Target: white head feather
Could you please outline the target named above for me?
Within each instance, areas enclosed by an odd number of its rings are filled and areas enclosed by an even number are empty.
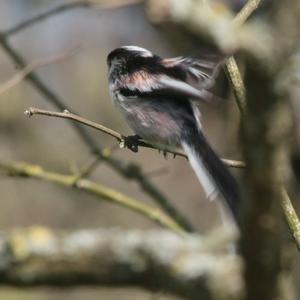
[[[131,51],[135,51],[140,52],[142,56],[147,57],[152,57],[153,55],[150,51],[141,47],[135,46],[125,46],[121,47],[121,48]]]

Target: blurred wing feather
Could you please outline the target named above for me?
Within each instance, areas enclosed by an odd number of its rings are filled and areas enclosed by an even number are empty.
[[[213,60],[212,58],[205,60],[194,58],[177,57],[164,59],[162,61],[165,67],[178,67],[183,69],[187,76],[187,82],[198,87],[207,89],[212,87],[219,72],[222,61],[215,59]]]

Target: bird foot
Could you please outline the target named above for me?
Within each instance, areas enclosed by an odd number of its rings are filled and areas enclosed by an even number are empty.
[[[130,135],[126,137],[124,137],[124,146],[132,151],[136,153],[137,151],[138,153],[138,150],[139,142],[141,138],[137,135]]]

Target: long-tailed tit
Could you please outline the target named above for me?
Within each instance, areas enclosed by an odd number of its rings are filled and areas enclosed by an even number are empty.
[[[220,194],[231,211],[235,219],[237,219],[239,198],[237,183],[227,168],[211,148],[201,130],[200,113],[195,101],[207,101],[211,95],[207,90],[212,85],[220,67],[218,63],[191,58],[176,57],[163,59],[147,50],[136,46],[124,46],[111,51],[107,58],[109,85],[111,96],[116,106],[121,110],[129,125],[138,136],[145,140],[166,150],[173,150],[179,147],[183,149],[187,155],[190,163],[196,174],[208,198],[212,199]]]

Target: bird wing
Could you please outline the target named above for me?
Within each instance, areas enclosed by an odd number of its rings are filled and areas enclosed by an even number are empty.
[[[187,57],[183,57],[167,58],[162,60],[163,65],[168,68],[172,68],[176,67],[182,69],[185,73],[187,77],[186,81],[193,85],[197,86],[199,88],[203,88],[208,89],[212,87],[219,72],[223,61],[219,58],[214,56],[206,59],[193,58]]]
[[[153,97],[162,96],[170,98],[183,98],[200,100],[205,101],[209,101],[212,96],[212,94],[203,88],[199,89],[184,81],[180,79],[175,78],[165,74],[153,73],[147,72],[143,70],[139,70],[130,75],[123,78],[122,83],[119,90],[123,95],[132,97],[136,96],[143,97]]]

